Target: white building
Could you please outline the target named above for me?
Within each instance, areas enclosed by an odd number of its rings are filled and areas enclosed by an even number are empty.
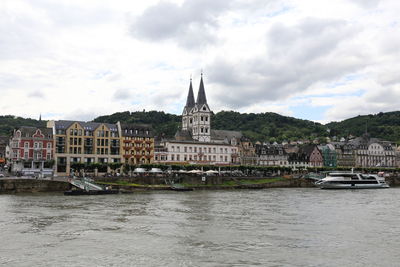
[[[239,146],[242,136],[241,132],[233,131],[211,130],[211,116],[212,112],[208,106],[203,81],[202,75],[196,102],[193,93],[192,81],[190,80],[189,90],[187,100],[182,115],[182,127],[175,135],[175,139],[171,140],[163,140],[155,147],[155,163],[177,163],[200,164],[214,164],[219,165],[240,164],[239,153]]]

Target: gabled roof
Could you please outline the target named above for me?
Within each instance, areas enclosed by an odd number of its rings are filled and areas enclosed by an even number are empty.
[[[235,138],[239,140],[243,137],[243,134],[239,131],[218,130],[211,130],[211,140],[222,140],[226,139],[229,141],[233,138]]]
[[[121,124],[121,129],[122,133],[121,134],[122,136],[139,137],[152,137],[154,136],[153,131],[153,127],[152,129],[151,125],[143,124]]]
[[[175,139],[178,141],[193,141],[193,139],[190,131],[188,130],[178,130],[175,135]]]
[[[15,131],[20,131],[22,135],[23,136],[27,134],[31,137],[35,134],[37,130],[40,130],[41,132],[45,137],[50,135],[51,137],[52,135],[52,129],[43,127],[36,127],[26,126],[23,126],[16,128]]]
[[[117,125],[115,124],[106,123],[90,122],[77,121],[63,120],[58,120],[60,121],[55,121],[55,128],[58,129],[63,129],[65,130],[69,128],[72,124],[77,123],[85,130],[88,130],[93,131],[103,124],[109,128],[111,132],[117,132],[118,130]]]
[[[201,73],[201,77],[199,89],[196,102],[196,105],[201,106],[204,104],[207,104],[207,101],[204,86],[202,74]]]
[[[192,79],[190,79],[190,83],[187,99],[185,108],[188,108],[188,110],[194,107],[195,105],[195,101],[193,91],[192,83]]]

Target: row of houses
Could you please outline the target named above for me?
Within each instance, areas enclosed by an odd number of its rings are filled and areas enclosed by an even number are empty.
[[[400,167],[400,150],[394,145],[389,142],[370,137],[366,134],[361,137],[331,143],[324,145],[292,143],[274,144],[257,142],[253,143],[240,132],[211,129],[211,118],[212,112],[207,102],[203,80],[202,76],[196,100],[195,98],[191,79],[185,107],[182,113],[182,125],[173,138],[156,138],[151,126],[147,125],[129,124],[118,122],[114,124],[93,122],[71,121],[62,120],[56,121],[47,121],[47,128],[21,127],[15,129],[11,137],[0,138],[0,167],[5,165],[5,157],[9,168],[14,172],[33,173],[54,173],[58,175],[69,175],[80,165],[95,166],[97,174],[108,173],[113,170],[121,172],[121,166],[147,164],[195,164],[223,166],[228,165],[248,165],[289,167],[294,169],[326,167]]]

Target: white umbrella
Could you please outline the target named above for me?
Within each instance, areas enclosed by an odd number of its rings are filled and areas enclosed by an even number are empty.
[[[197,173],[195,174],[199,173],[203,173],[203,171],[199,170],[192,170],[187,173]]]
[[[162,173],[162,170],[159,168],[153,168],[148,172],[153,173]]]
[[[134,171],[134,173],[143,173],[147,171],[143,168],[136,168]]]
[[[209,170],[205,172],[208,174],[215,174],[219,172],[214,170],[213,170]]]

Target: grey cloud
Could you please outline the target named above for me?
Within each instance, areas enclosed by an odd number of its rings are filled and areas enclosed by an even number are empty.
[[[283,0],[238,0],[226,1],[204,0],[185,0],[182,5],[175,4],[163,1],[147,9],[138,17],[134,20],[131,26],[131,34],[135,37],[153,41],[175,40],[181,46],[188,49],[203,47],[209,44],[213,44],[219,41],[216,31],[219,27],[218,22],[218,18],[225,12],[231,10],[240,10],[241,13],[246,12],[246,19],[253,17],[257,14],[263,16],[276,16],[287,11],[288,8]]]
[[[35,90],[28,94],[29,97],[41,98],[45,98],[45,96],[41,91],[37,90]]]
[[[206,68],[210,76],[211,83],[219,84],[223,90],[212,92],[217,99],[223,99],[225,105],[235,108],[240,108],[262,102],[288,98],[292,95],[306,90],[312,85],[322,81],[330,81],[341,77],[346,74],[355,72],[369,64],[368,56],[364,53],[346,42],[354,37],[359,29],[354,28],[343,21],[336,20],[307,18],[294,26],[287,26],[280,24],[273,25],[267,35],[267,49],[265,53],[255,58],[240,62],[229,62],[221,58],[217,59]],[[226,95],[226,89],[235,90],[235,94]]]
[[[228,9],[230,5],[230,1],[198,0],[186,0],[181,6],[172,3],[162,2],[145,10],[143,14],[134,21],[131,27],[131,32],[133,36],[153,41],[160,41],[174,39],[183,47],[190,48],[201,46],[214,42],[218,39],[212,32],[218,25],[217,20],[218,16],[223,12]]]
[[[130,94],[129,89],[118,89],[114,92],[113,97],[113,99],[118,100],[125,100],[131,97],[131,92]]]
[[[377,6],[378,6],[378,4],[382,1],[378,0],[353,0],[351,1],[361,7],[366,8],[373,8]]]

